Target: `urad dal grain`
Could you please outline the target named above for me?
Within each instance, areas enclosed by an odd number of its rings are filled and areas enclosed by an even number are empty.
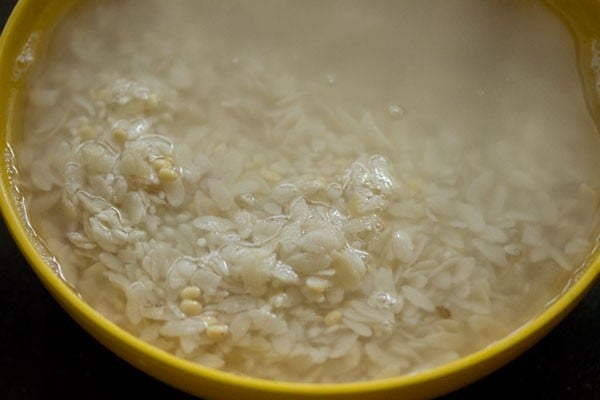
[[[143,1],[112,1],[84,5],[59,29],[41,73],[30,84],[24,139],[16,148],[19,183],[33,227],[60,263],[62,273],[86,301],[118,325],[158,347],[189,360],[234,373],[279,380],[327,382],[363,380],[410,373],[454,360],[479,349],[520,327],[559,294],[591,248],[598,200],[599,141],[582,100],[569,36],[547,10],[529,7],[535,2],[451,0],[430,9],[430,2],[276,2]]]

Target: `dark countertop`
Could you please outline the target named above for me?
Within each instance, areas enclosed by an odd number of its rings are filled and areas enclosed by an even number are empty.
[[[117,357],[97,342],[73,321],[59,306],[40,283],[14,243],[3,222],[0,222],[0,399],[45,399],[64,398],[101,399],[123,397],[116,394],[125,388],[137,398],[164,399],[192,399],[188,395],[171,388],[135,369]],[[484,379],[443,398],[449,400],[468,398],[505,399],[513,397],[550,400],[579,399],[600,399],[600,284],[596,284],[584,299],[559,326],[521,357]],[[2,27],[16,0],[0,0],[0,19]]]

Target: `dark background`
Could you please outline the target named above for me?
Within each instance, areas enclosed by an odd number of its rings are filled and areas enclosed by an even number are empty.
[[[102,399],[123,397],[126,393],[135,394],[135,398],[190,400],[190,396],[171,388],[133,368],[99,344],[77,325],[57,304],[37,279],[11,238],[2,220],[0,218],[0,399],[48,399],[63,398]],[[600,284],[596,284],[589,294],[559,326],[535,346],[515,361],[482,380],[443,398],[445,400],[454,400],[466,398],[506,399],[512,397],[538,399],[600,399]],[[0,27],[4,24],[16,1],[12,0],[0,0]]]

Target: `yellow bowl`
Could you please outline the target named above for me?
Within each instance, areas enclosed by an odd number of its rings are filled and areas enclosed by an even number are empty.
[[[524,352],[557,324],[578,302],[600,276],[600,251],[596,250],[591,256],[589,265],[573,279],[568,289],[551,305],[538,316],[517,331],[482,350],[451,363],[411,375],[365,382],[336,384],[304,384],[277,382],[239,376],[207,368],[179,358],[156,348],[140,340],[113,324],[80,299],[57,274],[49,254],[45,254],[43,248],[25,223],[24,211],[19,204],[19,195],[12,182],[14,175],[10,165],[12,155],[8,144],[18,142],[22,112],[24,82],[52,30],[53,26],[76,0],[35,1],[21,0],[15,8],[0,38],[0,187],[0,209],[14,238],[39,278],[64,309],[85,329],[100,342],[134,366],[156,378],[191,394],[212,399],[301,399],[312,398],[349,399],[384,399],[397,398],[408,399],[429,398],[444,394],[466,385],[492,372]],[[560,10],[567,21],[576,20],[581,30],[577,33],[583,41],[600,36],[600,3],[596,1],[573,2],[558,0],[552,2]]]

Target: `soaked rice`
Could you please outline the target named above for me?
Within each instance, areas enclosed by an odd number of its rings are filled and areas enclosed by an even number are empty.
[[[448,94],[439,86],[440,100],[425,96],[405,105],[370,99],[361,86],[351,86],[343,70],[299,68],[306,55],[234,44],[252,29],[226,34],[219,24],[256,19],[257,27],[269,19],[266,7],[283,14],[281,24],[290,23],[289,4],[261,2],[258,6],[196,2],[163,3],[126,1],[85,6],[58,33],[42,73],[33,82],[29,93],[25,136],[16,149],[19,183],[33,227],[60,263],[62,273],[86,301],[112,321],[146,341],[186,359],[230,372],[271,379],[313,382],[356,381],[411,373],[445,363],[480,349],[522,325],[559,294],[591,248],[598,200],[598,141],[584,106],[574,111],[540,101],[539,115],[527,108],[503,126],[487,119],[485,105],[473,112],[473,126],[457,125],[462,116],[445,119]],[[369,30],[383,5],[348,2],[337,23]],[[315,35],[330,32],[322,41],[335,43],[335,34],[317,24],[323,17],[311,17],[312,4],[293,11],[300,22],[316,18]],[[179,33],[171,27],[197,6],[200,34],[183,23]],[[534,118],[547,114],[548,107],[564,110],[569,127],[560,126],[552,119]],[[580,91],[577,81],[555,89],[571,103]],[[485,6],[464,0],[452,2],[456,10],[485,10]],[[334,15],[336,4],[322,3],[322,15]],[[557,24],[548,13],[535,28]],[[452,80],[463,65],[439,73]],[[498,99],[499,108],[512,106],[510,98]],[[441,105],[437,114],[424,114],[434,104]],[[134,27],[144,20],[153,30]],[[569,39],[561,35],[567,55]],[[521,73],[529,79],[540,71]],[[251,40],[266,40],[257,33]]]

